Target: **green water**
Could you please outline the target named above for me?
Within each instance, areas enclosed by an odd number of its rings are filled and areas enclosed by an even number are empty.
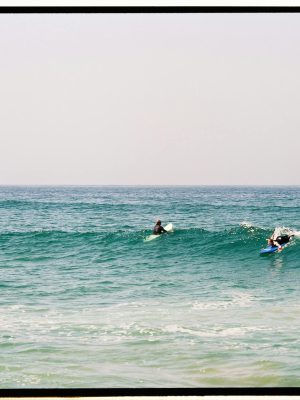
[[[0,187],[0,286],[1,290],[0,319],[0,388],[103,387],[165,387],[300,386],[299,316],[300,250],[300,187],[73,187]],[[261,257],[259,251],[275,228],[284,228],[296,235],[291,243],[280,253]],[[175,229],[173,233],[145,243],[157,217],[165,224],[172,222]]]

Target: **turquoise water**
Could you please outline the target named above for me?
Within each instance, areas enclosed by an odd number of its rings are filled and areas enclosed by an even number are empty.
[[[0,286],[1,292],[0,315],[0,388],[137,387],[253,387],[300,386],[300,301],[299,294],[300,270],[300,187],[4,187],[0,188]],[[295,239],[280,253],[260,257],[259,251],[275,228],[286,229],[295,233]],[[165,224],[173,222],[175,232],[145,243],[158,216]]]

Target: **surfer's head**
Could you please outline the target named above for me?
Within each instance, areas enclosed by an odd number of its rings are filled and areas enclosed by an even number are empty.
[[[156,223],[156,225],[161,225],[161,220],[158,219]]]

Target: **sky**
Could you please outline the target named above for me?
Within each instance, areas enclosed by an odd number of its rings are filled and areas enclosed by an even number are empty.
[[[62,184],[77,185],[299,185],[300,111],[300,13],[288,14],[117,14],[0,14],[0,129],[1,135],[0,158],[0,185]]]

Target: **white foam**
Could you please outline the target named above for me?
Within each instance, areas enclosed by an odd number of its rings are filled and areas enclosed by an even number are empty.
[[[276,227],[274,231],[273,236],[275,237],[286,234],[289,235],[295,235],[295,232],[298,232],[290,228],[283,226],[281,227]]]
[[[197,310],[210,309],[226,309],[235,306],[244,307],[248,307],[253,300],[253,296],[252,295],[248,293],[241,292],[239,293],[235,293],[231,296],[233,297],[227,301],[223,300],[224,301],[201,302],[197,301],[193,304],[192,308]],[[224,296],[228,296],[225,293]]]
[[[247,326],[233,327],[222,329],[219,327],[210,327],[198,329],[194,329],[182,327],[177,325],[167,325],[164,330],[168,333],[183,333],[188,334],[192,336],[203,337],[239,337],[247,335],[249,333],[260,331],[268,331],[271,329],[266,327]]]
[[[252,228],[253,226],[250,222],[244,221],[242,222],[241,222],[240,226],[247,228]]]

